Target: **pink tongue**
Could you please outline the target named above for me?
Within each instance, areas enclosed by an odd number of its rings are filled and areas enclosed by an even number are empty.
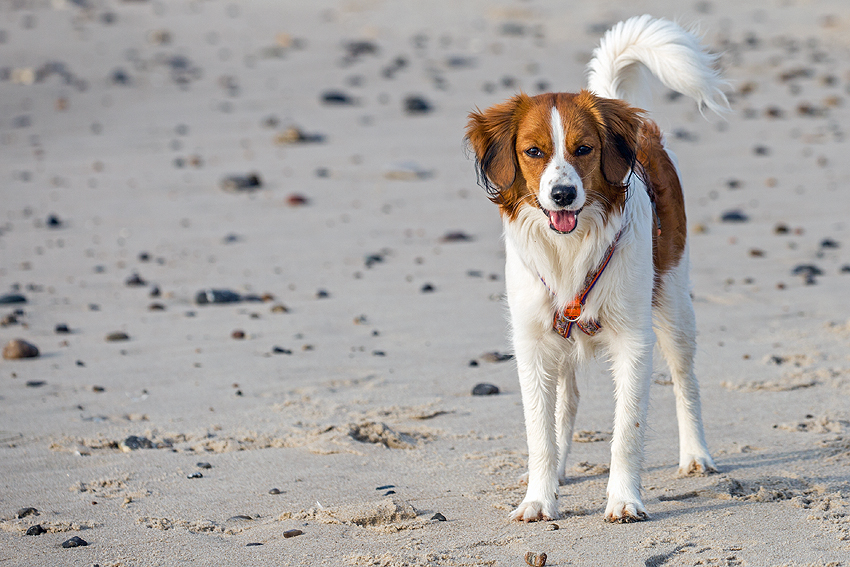
[[[561,232],[568,233],[575,229],[577,220],[576,213],[575,211],[551,211],[549,218],[552,227]]]

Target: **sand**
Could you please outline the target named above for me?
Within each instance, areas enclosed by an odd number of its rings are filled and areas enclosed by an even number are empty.
[[[27,302],[0,306],[0,342],[21,338],[38,347],[38,358],[0,361],[0,562],[4,565],[523,565],[526,552],[547,553],[549,565],[850,565],[850,258],[847,132],[850,104],[850,9],[844,0],[567,2],[545,1],[270,1],[25,0],[0,4],[0,294],[21,293]],[[611,23],[645,12],[700,25],[708,45],[720,52],[734,112],[725,120],[701,117],[691,100],[660,90],[652,110],[681,163],[689,215],[693,289],[699,332],[697,371],[702,387],[707,438],[721,474],[678,480],[673,388],[660,361],[654,377],[643,489],[650,521],[614,526],[602,522],[612,415],[611,381],[603,362],[584,370],[570,483],[561,487],[558,522],[509,523],[506,515],[522,498],[526,448],[515,370],[507,339],[499,215],[477,184],[462,138],[468,111],[500,102],[517,91],[579,90],[591,51]],[[212,290],[231,290],[241,302],[198,305],[197,294],[214,299]],[[499,395],[471,396],[477,383],[495,384]],[[61,548],[72,535],[87,541],[86,547]],[[47,533],[23,535],[37,524]]]

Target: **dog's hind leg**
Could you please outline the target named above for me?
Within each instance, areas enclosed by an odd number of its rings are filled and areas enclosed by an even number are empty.
[[[679,264],[665,275],[658,290],[654,312],[654,327],[659,347],[669,366],[674,388],[679,435],[679,475],[697,475],[716,472],[716,468],[707,448],[701,414],[701,407],[698,381],[694,375],[693,362],[696,346],[695,338],[696,332],[695,318],[688,288],[688,259],[686,251]]]

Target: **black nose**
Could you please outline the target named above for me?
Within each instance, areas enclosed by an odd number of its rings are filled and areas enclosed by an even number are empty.
[[[575,186],[569,185],[555,185],[551,191],[551,198],[555,204],[562,207],[567,206],[573,203],[577,196],[577,191]]]

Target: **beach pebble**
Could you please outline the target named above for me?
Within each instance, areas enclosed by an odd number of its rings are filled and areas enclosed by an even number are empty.
[[[22,339],[11,339],[5,346],[2,354],[3,358],[7,360],[29,358],[34,358],[39,356],[39,351],[36,346]]]
[[[128,277],[125,281],[125,285],[129,287],[137,287],[146,286],[147,282],[137,273],[133,273],[132,275]]]
[[[355,105],[355,99],[349,95],[341,91],[334,90],[330,90],[325,92],[321,95],[320,99],[323,104],[340,106],[347,105]]]
[[[555,531],[559,530],[559,525],[555,523],[549,523],[551,524],[547,524],[546,531]]]
[[[383,485],[375,488],[379,491],[382,490],[386,490],[390,489],[395,488],[395,485]]]
[[[31,526],[26,530],[25,535],[28,536],[36,536],[41,535],[48,532],[39,524]]]
[[[71,331],[67,325],[68,324],[61,323],[56,325],[54,330],[56,334],[67,334],[71,332]]]
[[[11,304],[26,303],[27,301],[24,295],[13,293],[8,294],[0,295],[0,304]]]
[[[195,464],[198,468],[205,469],[211,469],[212,467],[211,463],[205,462],[199,462]]]
[[[278,495],[282,493],[278,488],[273,488],[268,491],[268,494],[273,495]]]
[[[294,126],[290,126],[275,137],[275,143],[279,145],[291,144],[318,143],[324,141],[324,136],[316,133],[307,133]]]
[[[429,519],[433,521],[438,521],[442,522],[447,521],[445,516],[441,513],[437,512]]]
[[[232,339],[244,339],[246,335],[244,331],[240,330],[236,329],[238,330],[234,330],[231,334]]]
[[[248,192],[256,190],[262,187],[263,183],[258,173],[250,173],[246,175],[231,175],[224,178],[220,183],[222,189],[229,192]]]
[[[498,387],[492,384],[486,383],[479,383],[474,386],[472,390],[472,395],[477,396],[481,396],[494,395],[499,394],[500,391]]]
[[[199,472],[194,472],[187,475],[187,479],[194,479],[203,478],[203,474]]]
[[[264,544],[260,542],[250,542],[246,544],[246,547],[257,546],[261,546]]]
[[[211,304],[218,304],[233,303],[242,301],[242,296],[239,294],[230,290],[222,289],[208,289],[197,292],[194,300],[198,305]]]
[[[434,292],[436,288],[435,288],[433,284],[429,283],[425,283],[419,290],[423,293],[427,293]]]
[[[229,518],[228,519],[227,521],[236,521],[253,520],[253,518],[247,515],[241,514],[240,515],[236,515]]]
[[[88,546],[88,542],[77,536],[75,536],[63,542],[61,545],[64,548],[73,548],[77,547]]]
[[[30,516],[36,516],[40,514],[37,509],[33,507],[25,507],[20,509],[16,513],[16,518],[21,519]]]
[[[433,109],[430,103],[423,97],[416,95],[406,96],[404,100],[404,109],[407,114],[415,115],[420,114],[425,114],[429,112]]]
[[[24,384],[28,387],[34,388],[41,387],[47,384],[47,382],[42,380],[29,380]]]
[[[507,361],[513,359],[515,355],[509,354],[501,353],[497,351],[485,353],[481,356],[481,359],[487,362],[492,362],[494,363]]]
[[[461,231],[453,231],[447,233],[439,239],[440,241],[445,243],[454,242],[468,242],[474,240],[472,237]]]
[[[840,244],[836,241],[830,238],[826,238],[821,241],[820,246],[822,248],[832,249],[836,249],[840,247]]]
[[[298,536],[303,534],[302,530],[296,529],[291,529],[283,532],[283,536],[286,538],[290,538]]]
[[[272,353],[277,354],[285,354],[290,355],[292,354],[292,350],[284,348],[278,346],[274,346],[272,349]]]
[[[546,563],[547,559],[547,555],[544,553],[535,553],[528,551],[525,556],[525,561],[529,566],[534,567],[544,567]]]
[[[18,319],[14,313],[11,313],[4,316],[0,321],[0,326],[7,326],[12,325],[18,323]]]
[[[63,222],[56,214],[52,214],[47,217],[45,224],[48,228],[59,228],[63,226]]]
[[[141,449],[150,449],[154,447],[152,443],[148,438],[132,435],[119,442],[119,448],[124,452],[129,452]]]
[[[106,341],[111,342],[127,341],[130,337],[127,333],[118,331],[107,334],[105,338]]]
[[[735,210],[726,211],[720,217],[722,222],[737,223],[741,223],[746,222],[750,219],[745,213],[739,210],[735,209]]]

